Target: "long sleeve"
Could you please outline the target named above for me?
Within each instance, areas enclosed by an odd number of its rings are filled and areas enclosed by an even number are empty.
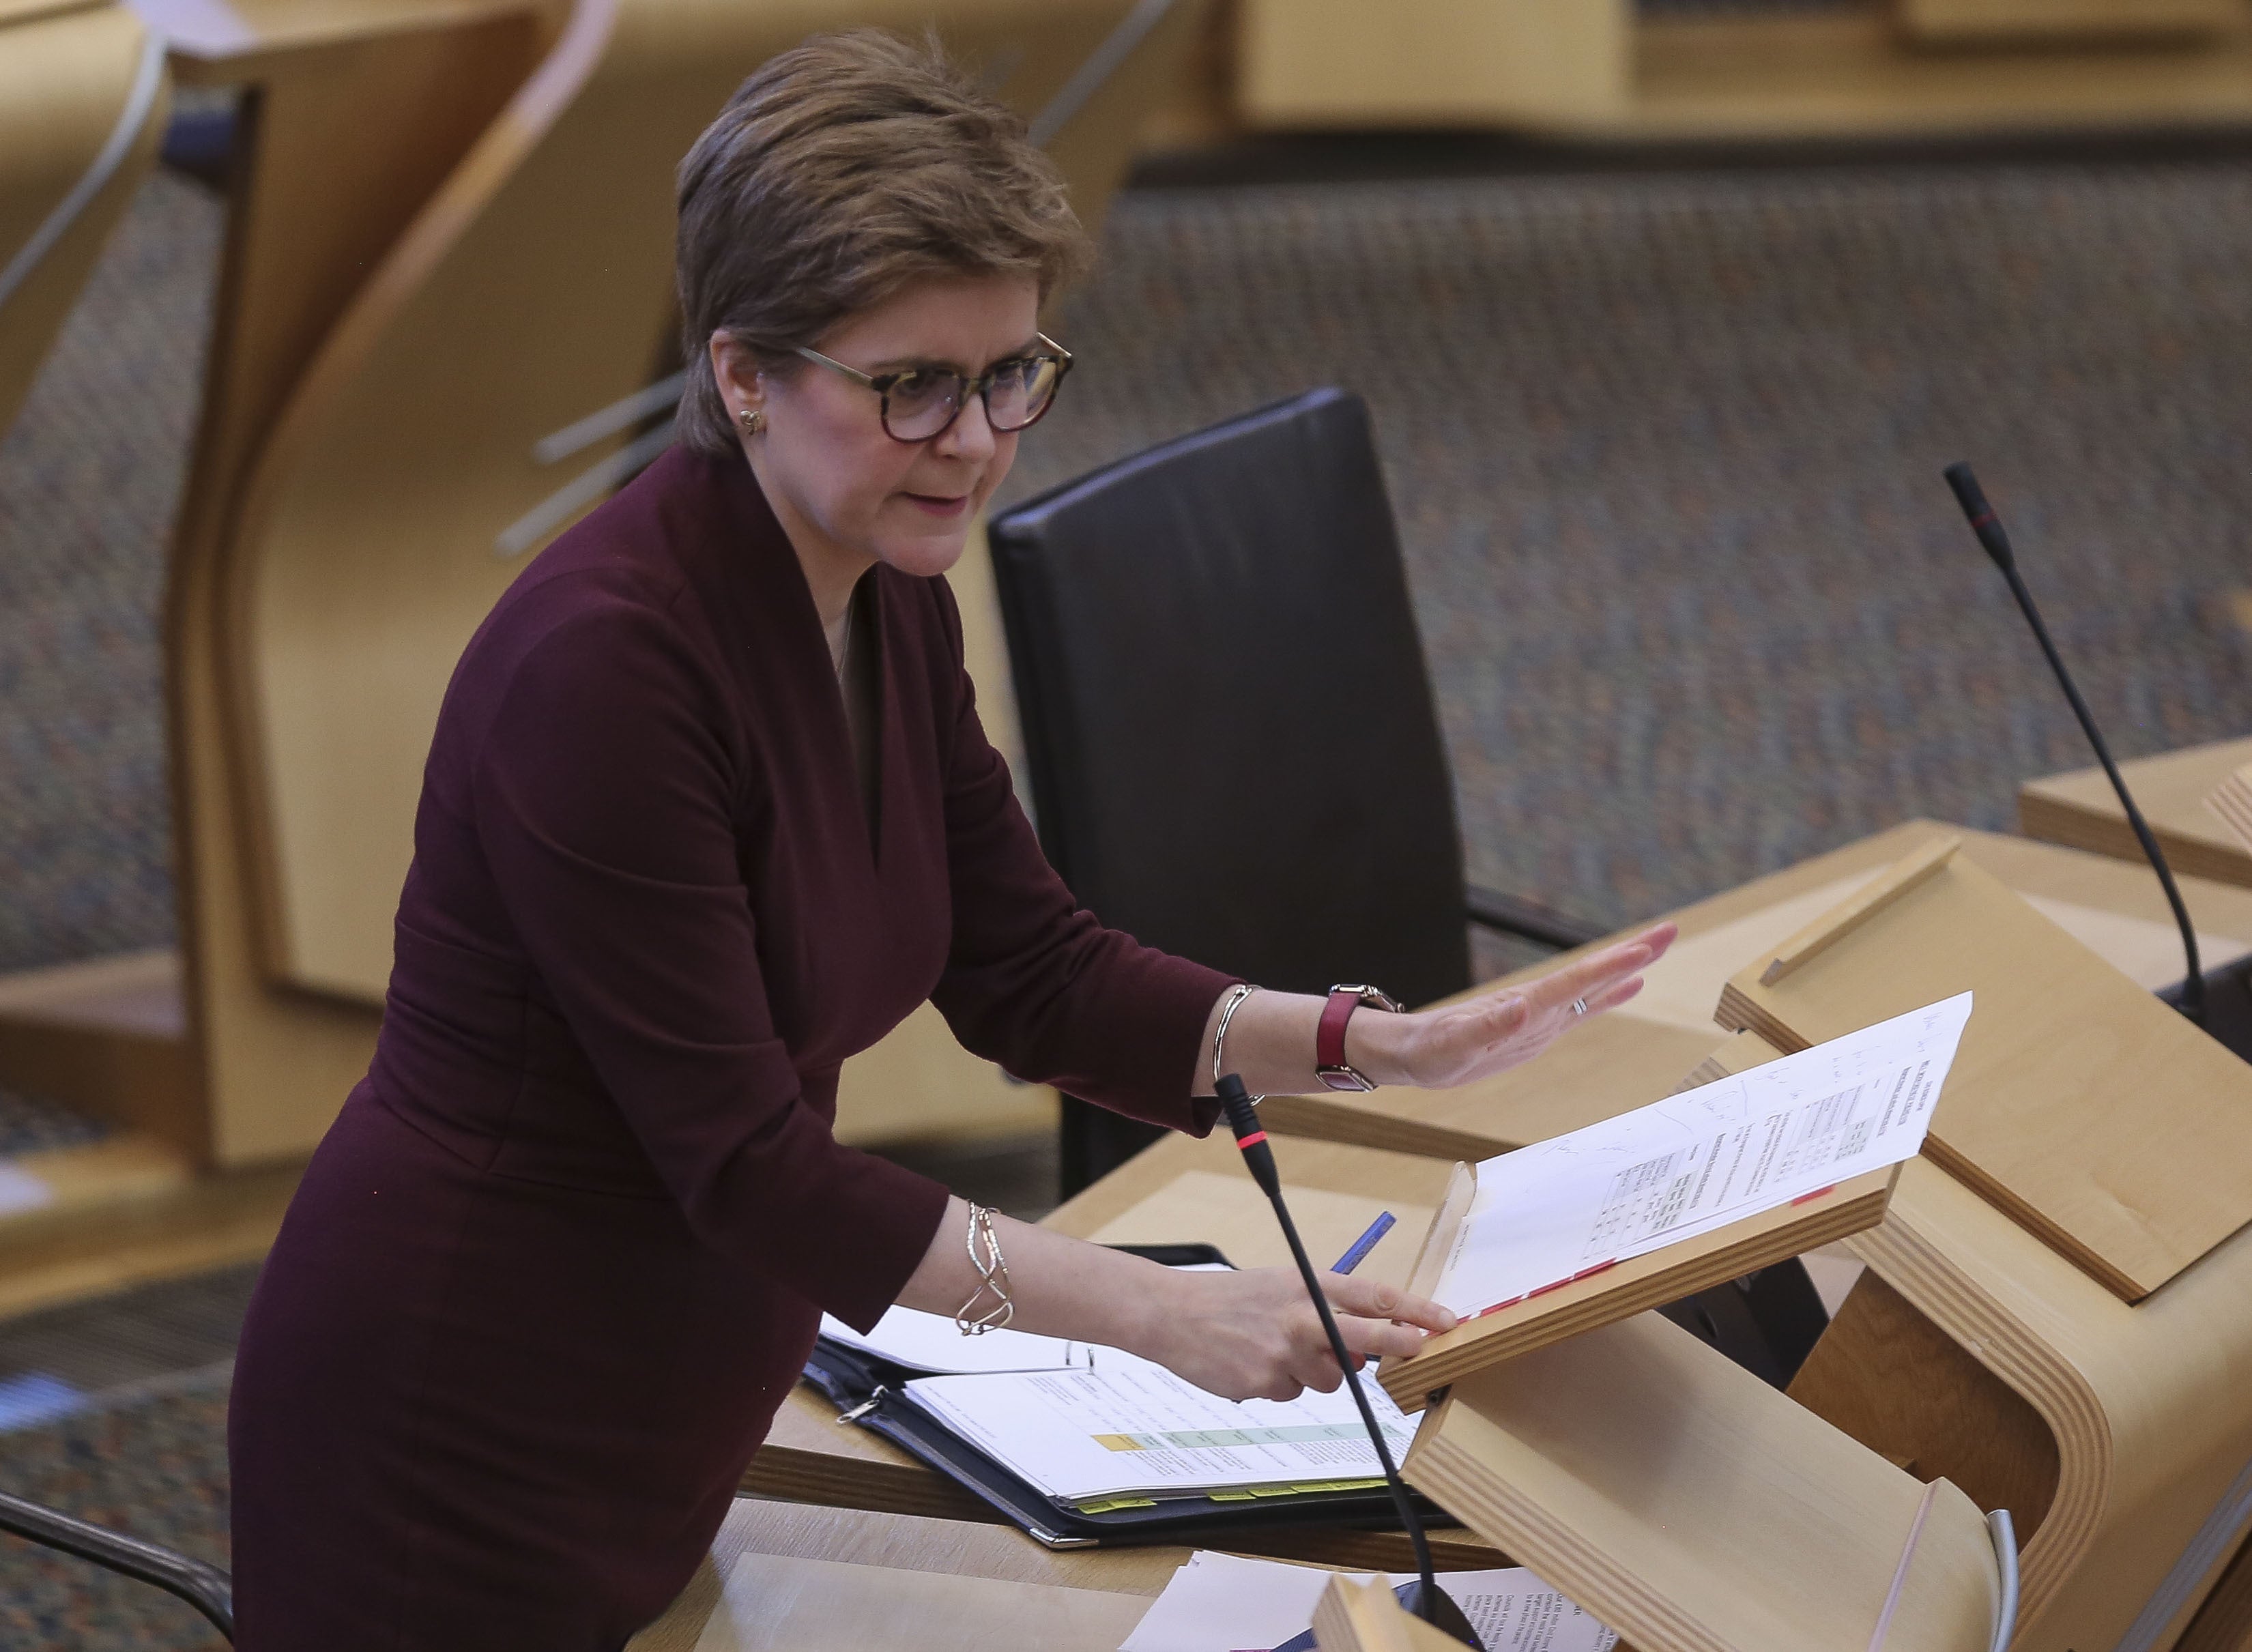
[[[731,810],[744,756],[730,750],[721,691],[657,611],[615,598],[566,615],[518,661],[474,760],[471,783],[476,837],[507,914],[585,1053],[699,1237],[864,1329],[893,1301],[925,1253],[948,1197],[940,1185],[836,1141],[828,1121],[809,1104],[770,1011]]]
[[[955,926],[949,964],[932,998],[963,1045],[1026,1080],[1046,1083],[1121,1113],[1203,1135],[1219,1116],[1217,1101],[1191,1098],[1202,1032],[1214,1001],[1236,978],[1140,944],[1080,906],[1047,862],[1014,794],[1006,764],[984,732],[963,656],[959,619],[949,592],[936,586],[956,666],[955,714],[946,758],[944,807]]]

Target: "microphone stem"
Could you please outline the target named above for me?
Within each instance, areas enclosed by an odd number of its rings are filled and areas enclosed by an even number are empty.
[[[2144,816],[2133,800],[2090,711],[2053,641],[2029,591],[2014,566],[2004,564],[2000,569],[2061,686],[2089,744],[2095,751],[2145,856],[2155,869],[2182,936],[2187,967],[2182,994],[2182,1011],[2194,1024],[2205,1024],[2204,982],[2193,925],[2170,866]]]
[[[1278,1188],[1268,1193],[1294,1259],[1378,1456],[1393,1501],[1410,1541],[1417,1567],[1425,1613],[1428,1615],[1438,1592],[1432,1560],[1421,1520],[1412,1507],[1385,1437],[1366,1398],[1330,1305]]]

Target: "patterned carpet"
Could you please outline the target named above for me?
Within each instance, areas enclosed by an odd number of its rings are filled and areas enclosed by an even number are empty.
[[[1136,193],[1111,215],[1104,266],[1060,323],[1081,364],[1058,412],[1025,447],[1016,496],[1166,436],[1324,381],[1359,389],[1373,405],[1451,746],[1475,876],[1611,921],[1653,912],[1917,814],[2006,826],[2019,778],[2085,760],[2068,717],[1937,478],[1952,458],[1977,461],[2069,658],[2125,753],[2252,731],[2252,641],[2236,617],[2252,543],[2252,165],[2214,163],[1701,172]],[[0,462],[0,968],[163,942],[170,934],[155,628],[161,535],[177,493],[219,227],[214,198],[163,177],[144,189]],[[158,1394],[0,1433],[0,1483],[220,1557],[223,1378],[209,1370]],[[62,1560],[0,1551],[0,1644],[95,1651],[211,1644],[185,1608]]]

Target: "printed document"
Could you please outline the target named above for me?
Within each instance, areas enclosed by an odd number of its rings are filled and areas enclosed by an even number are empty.
[[[1347,1387],[1325,1395],[1310,1390],[1295,1401],[1231,1401],[1201,1390],[1158,1364],[1106,1348],[1095,1368],[916,1379],[905,1385],[907,1398],[1050,1497],[1081,1505],[1171,1496],[1346,1489],[1380,1481],[1381,1470]],[[1412,1440],[1414,1426],[1374,1382],[1363,1378],[1371,1405],[1397,1461]]]
[[[1120,1652],[1265,1652],[1306,1633],[1331,1572],[1323,1569],[1199,1551],[1174,1574],[1161,1596],[1120,1649]],[[1523,1568],[1440,1574],[1439,1584],[1462,1607],[1485,1647],[1499,1652],[1608,1652],[1618,1637]],[[1385,1579],[1394,1586],[1409,1579],[1401,1573]],[[1346,1573],[1359,1583],[1373,1574]]]
[[[866,1336],[835,1317],[824,1314],[819,1334],[841,1344],[920,1372],[944,1374],[1022,1371],[1088,1366],[1094,1362],[1093,1345],[1001,1328],[974,1336],[965,1336],[951,1317],[896,1306],[889,1308]]]
[[[1434,1295],[1460,1316],[1476,1316],[1583,1275],[1775,1208],[1917,1154],[1973,1003],[1969,992],[1621,1115],[1479,1163],[1475,1197],[1445,1260]]]

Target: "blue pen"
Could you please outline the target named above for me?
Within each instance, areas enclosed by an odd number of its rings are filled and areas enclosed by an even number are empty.
[[[1367,1229],[1347,1250],[1330,1272],[1338,1274],[1351,1274],[1395,1224],[1396,1219],[1391,1211],[1380,1213]]]

